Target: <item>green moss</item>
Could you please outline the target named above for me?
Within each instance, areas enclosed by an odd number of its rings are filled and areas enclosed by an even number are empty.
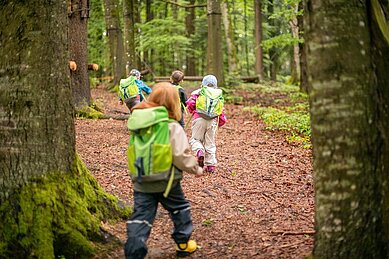
[[[101,240],[100,221],[111,219],[128,218],[131,212],[130,208],[121,205],[117,198],[104,192],[79,158],[77,157],[71,172],[61,172],[51,173],[33,181],[13,193],[12,198],[0,204],[0,258],[25,258],[29,257],[46,258],[52,258],[60,256],[67,258],[84,258],[92,256],[95,252],[95,245],[92,241]]]
[[[94,107],[87,106],[83,106],[79,108],[78,108],[76,112],[76,116],[79,118],[80,118],[99,119],[103,117],[103,113],[99,111]]]

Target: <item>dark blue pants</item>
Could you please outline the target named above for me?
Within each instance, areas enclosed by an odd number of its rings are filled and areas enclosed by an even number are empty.
[[[186,200],[180,184],[179,183],[174,187],[172,188],[167,198],[163,197],[163,193],[145,193],[134,191],[134,212],[127,224],[127,241],[125,245],[125,255],[127,259],[131,258],[132,259],[144,258],[147,253],[147,247],[146,243],[151,231],[151,228],[156,215],[158,204],[159,202],[168,211],[174,224],[174,229],[172,235],[172,237],[176,243],[187,243],[193,230],[189,202]]]

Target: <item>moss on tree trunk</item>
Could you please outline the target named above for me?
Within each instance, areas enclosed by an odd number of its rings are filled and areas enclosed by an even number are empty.
[[[92,256],[96,250],[95,242],[101,240],[102,232],[99,222],[110,219],[116,219],[128,217],[131,213],[130,209],[119,202],[117,198],[104,192],[77,155],[70,173],[58,172],[52,172],[33,179],[26,185],[14,191],[11,196],[0,204],[0,257],[11,258],[25,258],[29,257],[44,258],[51,258],[62,256],[69,258],[80,258]]]

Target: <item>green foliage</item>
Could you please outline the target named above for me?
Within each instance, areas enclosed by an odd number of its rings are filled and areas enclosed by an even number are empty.
[[[289,112],[275,108],[271,107],[256,107],[249,108],[250,111],[256,112],[267,125],[267,129],[272,130],[281,130],[289,132],[293,134],[300,134],[304,136],[310,136],[311,133],[310,128],[310,119],[308,114],[304,112],[294,111],[294,107],[291,108],[292,112]]]
[[[0,258],[52,258],[56,257],[75,258],[84,258],[92,256],[95,252],[95,247],[91,240],[100,240],[100,224],[102,220],[126,218],[130,215],[131,210],[119,203],[117,198],[104,192],[79,158],[77,156],[71,172],[54,172],[38,177],[14,192],[8,200],[2,202],[0,206]]]
[[[241,96],[233,96],[227,95],[226,97],[225,95],[225,100],[227,103],[240,104],[242,103],[244,98]]]
[[[266,107],[256,106],[243,108],[245,111],[249,111],[259,115],[266,125],[266,129],[273,131],[277,130],[286,132],[288,142],[302,144],[304,148],[311,148],[310,139],[311,134],[310,123],[309,108],[306,94],[300,92],[298,86],[276,83],[278,84],[270,83],[265,84],[257,85],[245,85],[246,89],[250,88],[254,91],[262,93],[269,96],[268,98],[273,99],[276,107]]]
[[[214,224],[214,220],[212,219],[205,219],[202,221],[202,225],[206,226],[210,226]]]
[[[144,24],[139,25],[142,35],[139,48],[136,50],[143,51],[149,49],[153,49],[159,51],[174,46],[175,50],[179,52],[184,51],[188,49],[190,45],[190,39],[184,36],[185,34],[185,28],[184,24],[178,22],[171,17],[164,19],[154,19]]]
[[[88,63],[95,63],[99,65],[99,71],[96,72],[96,74],[100,74],[108,67],[109,63],[109,49],[107,46],[108,42],[107,39],[105,26],[103,0],[91,0],[90,7],[90,17],[88,21]]]
[[[271,48],[274,47],[279,48],[281,49],[298,43],[303,42],[303,40],[298,38],[293,38],[291,34],[283,34],[276,36],[262,42],[262,46],[265,51],[267,51]]]

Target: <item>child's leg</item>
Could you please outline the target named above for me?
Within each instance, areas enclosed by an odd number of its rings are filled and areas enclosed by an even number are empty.
[[[205,140],[204,144],[205,152],[205,157],[204,164],[207,166],[216,166],[217,162],[216,155],[216,136],[217,124],[215,120],[212,120],[208,125],[205,135]]]
[[[172,188],[167,198],[165,198],[161,195],[159,200],[164,208],[169,212],[172,220],[174,224],[174,230],[172,234],[172,238],[174,239],[177,244],[187,243],[189,240],[193,230],[190,208],[190,203],[186,199],[181,187],[180,182],[174,187]]]
[[[127,223],[127,235],[128,239],[125,245],[125,257],[134,259],[137,258],[144,258],[147,253],[147,247],[146,243],[151,231],[151,228],[155,218],[158,204],[157,200],[153,194],[143,193],[134,191],[134,212],[130,219]]]
[[[204,145],[203,147],[205,133],[207,128],[207,121],[201,118],[196,118],[192,123],[192,135],[189,141],[190,144],[193,152],[197,153],[199,149],[200,150],[204,151]]]

